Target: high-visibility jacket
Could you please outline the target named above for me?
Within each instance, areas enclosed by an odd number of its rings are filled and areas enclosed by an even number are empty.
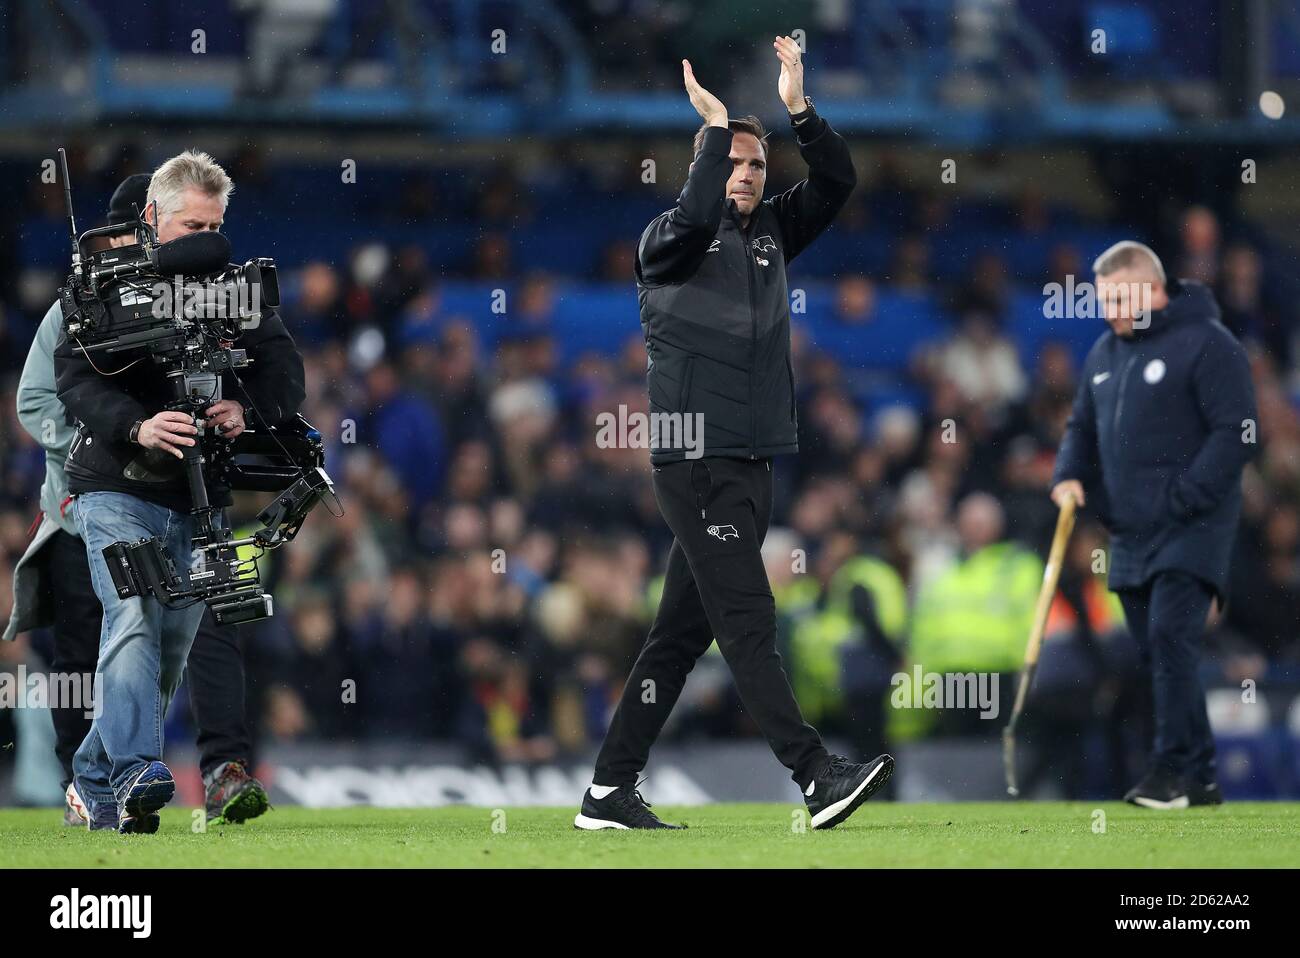
[[[845,645],[863,641],[861,625],[854,614],[851,597],[854,586],[860,585],[871,593],[880,626],[890,640],[901,643],[905,630],[907,610],[906,588],[897,572],[882,560],[869,556],[859,556],[845,562],[828,583],[826,599],[823,609],[796,624],[790,647],[792,684],[804,715],[813,722],[843,710],[841,667]]]
[[[1043,573],[1043,564],[1036,555],[1011,542],[1002,542],[981,549],[930,582],[919,594],[913,614],[909,659],[927,672],[1014,672],[1021,666]]]
[[[1105,575],[1096,575],[1083,583],[1084,604],[1088,622],[1094,634],[1102,636],[1123,625],[1123,609],[1117,595],[1108,590]],[[1077,615],[1075,610],[1058,590],[1051,604],[1045,629],[1044,640],[1048,641],[1073,635],[1077,624]]]

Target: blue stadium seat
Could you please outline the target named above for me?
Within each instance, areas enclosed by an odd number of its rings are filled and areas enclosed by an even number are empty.
[[[1219,783],[1226,799],[1250,800],[1271,799],[1283,796],[1288,788],[1287,737],[1285,728],[1270,721],[1270,707],[1262,691],[1252,703],[1243,703],[1240,689],[1218,688],[1207,691],[1206,704],[1215,737]]]
[[[1083,15],[1084,45],[1087,49],[1093,29],[1105,30],[1108,53],[1129,57],[1152,57],[1161,54],[1160,27],[1151,9],[1141,3],[1098,2],[1089,4]]]
[[[1081,363],[1094,342],[1105,330],[1104,322],[1099,318],[1047,318],[1044,314],[1045,297],[1040,290],[1018,290],[1013,296],[1006,332],[1015,341],[1023,366],[1033,368],[1044,345],[1051,341],[1061,342],[1068,346],[1077,363]]]
[[[454,281],[450,281],[440,285],[441,311],[446,319],[466,319],[477,329],[481,344],[485,349],[494,346],[498,339],[504,316],[492,311],[493,290],[500,287],[506,290],[508,304],[514,289],[513,284],[500,284]]]
[[[594,352],[609,356],[615,355],[623,349],[629,340],[642,338],[637,297],[632,285],[606,284],[597,286],[568,285],[558,289],[553,316],[553,327],[560,347],[561,361],[568,365],[585,353]]]
[[[807,330],[810,343],[817,348],[834,355],[850,368],[904,370],[919,346],[942,335],[947,327],[933,299],[929,296],[886,290],[878,291],[876,317],[865,325],[852,325],[841,322],[834,314],[834,288],[827,286],[808,290],[807,311],[805,316],[792,316],[793,321]]]
[[[1287,793],[1290,773],[1286,766],[1286,744],[1284,734],[1277,728],[1250,735],[1215,734],[1219,784],[1226,800],[1268,800],[1284,797]]]

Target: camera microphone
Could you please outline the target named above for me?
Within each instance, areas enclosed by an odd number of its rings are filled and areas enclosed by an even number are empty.
[[[151,252],[150,261],[161,275],[195,277],[204,276],[222,271],[230,263],[231,246],[227,237],[216,231],[205,231],[188,234],[158,246]]]
[[[203,277],[220,272],[229,264],[231,246],[227,237],[215,232],[206,231],[186,235],[153,248],[146,259],[126,257],[117,262],[106,260],[91,268],[93,281],[96,285],[139,276],[154,272],[161,276]],[[118,251],[108,250],[101,256],[109,256]]]

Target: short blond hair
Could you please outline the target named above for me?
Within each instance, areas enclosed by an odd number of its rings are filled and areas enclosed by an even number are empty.
[[[209,196],[220,199],[223,211],[234,188],[233,181],[211,155],[202,151],[188,150],[167,160],[153,172],[148,188],[146,204],[157,202],[157,214],[158,218],[174,213],[180,209],[182,204],[181,198],[186,189],[196,189]]]
[[[1098,276],[1106,276],[1123,269],[1138,266],[1146,266],[1163,286],[1167,282],[1164,268],[1159,258],[1151,248],[1139,242],[1127,240],[1116,243],[1103,252],[1092,264],[1092,271]]]

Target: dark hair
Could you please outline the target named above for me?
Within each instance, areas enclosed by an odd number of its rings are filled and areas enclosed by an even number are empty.
[[[753,115],[749,115],[744,117],[728,120],[728,128],[734,132],[751,134],[758,139],[763,151],[764,160],[767,158],[768,151],[767,138],[768,134],[759,118]],[[695,134],[693,146],[693,153],[698,154],[702,148],[706,131],[710,128],[706,123]]]

